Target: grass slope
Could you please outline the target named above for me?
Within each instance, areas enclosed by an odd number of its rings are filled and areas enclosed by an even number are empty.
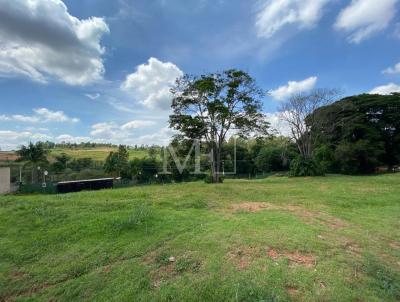
[[[194,183],[144,187],[53,196],[0,196],[0,300],[14,301],[269,301],[399,301],[400,295],[400,174],[369,177],[353,177],[337,176],[297,179],[275,178],[253,181],[228,181],[220,186]]]

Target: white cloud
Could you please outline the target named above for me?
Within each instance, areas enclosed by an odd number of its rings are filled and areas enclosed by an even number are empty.
[[[130,92],[140,100],[143,105],[151,109],[157,109],[166,110],[170,109],[171,101],[170,87],[175,83],[176,79],[182,76],[183,72],[174,64],[170,62],[162,62],[155,58],[150,58],[146,64],[139,65],[134,73],[128,75],[121,87],[124,91]]]
[[[7,116],[8,115],[0,115],[0,121],[11,121],[31,123],[36,123],[59,122],[70,122],[75,123],[79,122],[79,118],[72,118],[68,116],[62,111],[52,111],[46,108],[41,108],[37,109],[34,109],[34,115],[29,116],[16,114]]]
[[[89,137],[74,136],[67,134],[63,134],[56,137],[56,141],[61,142],[65,142],[76,143],[89,142],[93,140]]]
[[[85,85],[102,79],[104,68],[102,57],[104,50],[100,43],[102,36],[109,32],[109,28],[102,18],[93,17],[81,20],[69,14],[67,7],[61,0],[0,0],[0,76],[5,77],[24,76],[38,82],[46,83],[50,79],[55,78],[70,85]]]
[[[155,125],[156,124],[154,121],[142,120],[135,120],[122,125],[121,128],[123,130],[130,130],[134,129],[150,127]]]
[[[94,141],[105,142],[110,142],[116,144],[123,144],[132,145],[136,144],[155,145],[167,145],[170,141],[174,132],[173,130],[169,128],[150,120],[136,120],[120,125],[113,122],[105,122],[92,125],[92,130],[90,134],[94,139]],[[155,124],[161,129],[154,133],[144,133],[140,130],[144,128],[155,126]]]
[[[112,139],[117,138],[122,134],[118,131],[119,127],[114,123],[110,122],[105,122],[103,123],[99,123],[92,125],[92,130],[89,135],[96,137],[100,137],[103,139]]]
[[[29,131],[22,131],[22,132],[6,130],[0,130],[0,148],[3,150],[13,150],[17,149],[20,145],[25,144],[31,141],[34,142],[38,141],[42,141],[51,139],[51,136],[41,133],[33,133]]]
[[[386,74],[399,74],[400,72],[400,62],[398,63],[392,67],[390,67],[384,70],[383,73]]]
[[[375,94],[388,95],[394,92],[400,92],[400,85],[395,84],[393,83],[389,83],[389,84],[376,87],[369,92],[371,94]]]
[[[123,139],[130,136],[134,134],[132,130],[136,129],[140,129],[150,127],[156,125],[155,121],[146,120],[134,120],[120,126],[113,122],[109,122],[99,123],[92,125],[92,130],[90,134],[95,137],[106,139],[116,139],[120,138]]]
[[[12,116],[2,115],[0,117],[0,121],[12,121],[23,122],[36,123],[40,121],[38,117],[36,116],[26,116],[17,114]]]
[[[334,26],[338,30],[344,31],[349,34],[348,39],[349,42],[357,44],[370,37],[386,29],[396,13],[396,4],[399,0],[352,0],[352,2],[345,8],[341,11]]]
[[[71,122],[75,123],[79,122],[79,118],[71,118],[66,115],[63,111],[52,111],[46,108],[38,108],[40,109],[35,109],[34,111],[40,119],[44,122]]]
[[[283,86],[271,91],[270,93],[273,98],[280,101],[284,100],[294,94],[299,93],[310,90],[310,89],[314,88],[317,82],[318,78],[314,76],[301,81],[289,81],[287,85]]]
[[[86,97],[92,100],[95,100],[97,99],[102,95],[99,93],[92,94],[89,93],[85,94]]]
[[[270,38],[285,26],[292,25],[299,27],[301,29],[311,28],[316,25],[323,15],[323,7],[331,0],[263,0],[264,4],[257,17],[256,24],[256,29],[257,27],[259,37]]]

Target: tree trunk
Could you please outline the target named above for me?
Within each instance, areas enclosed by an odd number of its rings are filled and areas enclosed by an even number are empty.
[[[211,162],[211,171],[213,183],[219,183],[219,168],[220,154],[219,150],[215,145],[215,143],[212,143],[210,158]]]

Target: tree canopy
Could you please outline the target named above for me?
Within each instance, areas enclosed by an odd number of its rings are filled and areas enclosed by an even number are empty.
[[[221,165],[221,151],[222,145],[230,131],[234,131],[243,136],[256,132],[266,134],[268,124],[262,111],[262,99],[264,95],[263,91],[257,87],[255,81],[250,75],[243,71],[233,69],[218,73],[214,73],[198,76],[191,76],[187,75],[177,80],[176,85],[172,90],[173,96],[172,105],[173,113],[170,117],[170,127],[178,130],[184,138],[197,139],[207,142],[210,152],[211,171],[214,182],[219,182],[219,177]]]
[[[391,95],[372,95],[366,94],[348,97],[332,104],[318,109],[313,113],[312,118],[318,121],[312,131],[318,134],[318,146],[326,145],[334,152],[337,172],[350,173],[371,173],[380,165],[386,166],[390,169],[394,166],[399,164],[400,160],[400,94],[396,93]]]

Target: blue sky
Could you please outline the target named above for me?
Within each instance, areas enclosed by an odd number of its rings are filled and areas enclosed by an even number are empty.
[[[317,87],[340,88],[347,95],[371,92],[384,94],[400,90],[400,1],[396,0],[204,0],[79,0],[0,0],[0,148],[4,150],[13,149],[30,141],[44,140],[77,142],[90,141],[132,144],[165,144],[172,133],[167,126],[169,111],[169,88],[176,77],[185,73],[198,74],[232,68],[243,69],[255,77],[260,87],[271,92],[264,100],[264,111],[268,113],[273,127],[280,128],[276,113],[277,107],[292,93],[304,91]]]

